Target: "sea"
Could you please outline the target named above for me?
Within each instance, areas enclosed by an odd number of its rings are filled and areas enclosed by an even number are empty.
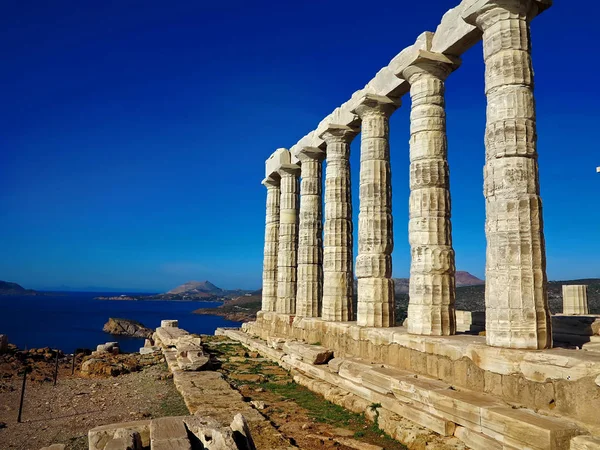
[[[157,300],[98,300],[94,297],[121,295],[113,293],[83,292],[50,292],[32,296],[0,296],[0,334],[6,334],[10,343],[22,349],[48,347],[61,350],[66,353],[72,353],[79,348],[95,349],[98,344],[118,341],[122,352],[134,352],[144,345],[144,339],[121,336],[113,336],[101,330],[110,317],[135,320],[150,328],[158,327],[162,319],[178,319],[180,327],[192,333],[203,334],[213,334],[217,327],[239,327],[242,323],[227,320],[219,316],[191,314],[195,310],[201,308],[213,308],[221,304],[217,302],[171,301]],[[138,293],[122,293],[132,295],[141,295]]]

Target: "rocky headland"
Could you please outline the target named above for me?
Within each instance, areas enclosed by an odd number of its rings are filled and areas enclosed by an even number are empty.
[[[154,330],[146,327],[138,321],[119,318],[109,318],[108,322],[103,326],[103,331],[112,335],[120,335],[143,338],[150,338],[154,332]]]
[[[0,296],[11,296],[34,295],[40,295],[40,293],[34,290],[30,289],[26,289],[14,282],[0,281]]]

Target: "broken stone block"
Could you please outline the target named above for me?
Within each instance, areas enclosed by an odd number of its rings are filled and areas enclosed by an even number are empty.
[[[143,450],[142,440],[139,432],[131,429],[120,428],[113,434],[113,441],[121,441],[121,447],[115,447],[115,450]],[[109,448],[107,444],[106,450]]]
[[[582,436],[577,436],[571,439],[570,444],[570,450],[600,450],[600,437],[598,437],[587,435],[580,435]]]
[[[242,414],[238,413],[234,418],[230,425],[230,427],[233,433],[233,438],[236,443],[239,450],[256,450],[254,442],[252,438],[248,424],[245,418]]]
[[[123,429],[136,431],[140,435],[143,447],[150,447],[150,420],[141,420],[143,421],[128,422],[98,426],[88,431],[88,436],[89,450],[104,450],[108,442],[113,439],[115,434],[119,429]]]
[[[333,351],[320,346],[307,344],[299,342],[289,341],[284,344],[282,350],[286,353],[292,356],[296,356],[308,363],[314,365],[325,364],[333,358]]]
[[[178,320],[161,320],[161,326],[162,328],[171,327],[178,328]]]
[[[160,348],[155,346],[151,346],[153,347],[141,347],[139,351],[140,354],[142,355],[151,354],[155,353],[160,352]]]
[[[99,353],[107,353],[118,354],[119,352],[119,346],[118,342],[106,342],[108,343],[98,345],[96,351]]]

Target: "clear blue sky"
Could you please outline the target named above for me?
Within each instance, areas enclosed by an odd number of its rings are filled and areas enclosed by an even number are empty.
[[[290,2],[284,1],[79,1],[29,2],[6,0],[0,16],[1,98],[0,115],[0,278],[36,288],[66,285],[74,287],[105,286],[159,292],[191,279],[207,279],[224,288],[259,288],[261,280],[265,193],[262,184],[265,158],[278,147],[289,147],[368,80],[422,31],[434,30],[444,12],[459,1],[377,2],[338,0]],[[577,2],[560,1],[532,23],[538,116],[540,174],[546,234],[549,278],[600,277],[600,176],[594,169],[600,165],[597,50],[599,6],[590,1],[583,11]],[[483,277],[485,260],[484,201],[482,192],[483,140],[485,117],[481,43],[464,55],[462,67],[447,80],[447,103],[454,237],[458,268]],[[408,276],[410,257],[407,239],[409,98],[405,96],[404,105],[391,119],[395,245],[394,276]],[[359,137],[352,146],[353,184],[358,185]],[[353,202],[358,212],[357,190]]]

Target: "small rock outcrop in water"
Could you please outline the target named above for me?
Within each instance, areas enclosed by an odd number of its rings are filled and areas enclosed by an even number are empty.
[[[109,318],[108,322],[103,326],[103,331],[113,335],[121,335],[144,338],[150,338],[154,332],[154,330],[148,328],[136,321],[132,320],[117,318]]]

